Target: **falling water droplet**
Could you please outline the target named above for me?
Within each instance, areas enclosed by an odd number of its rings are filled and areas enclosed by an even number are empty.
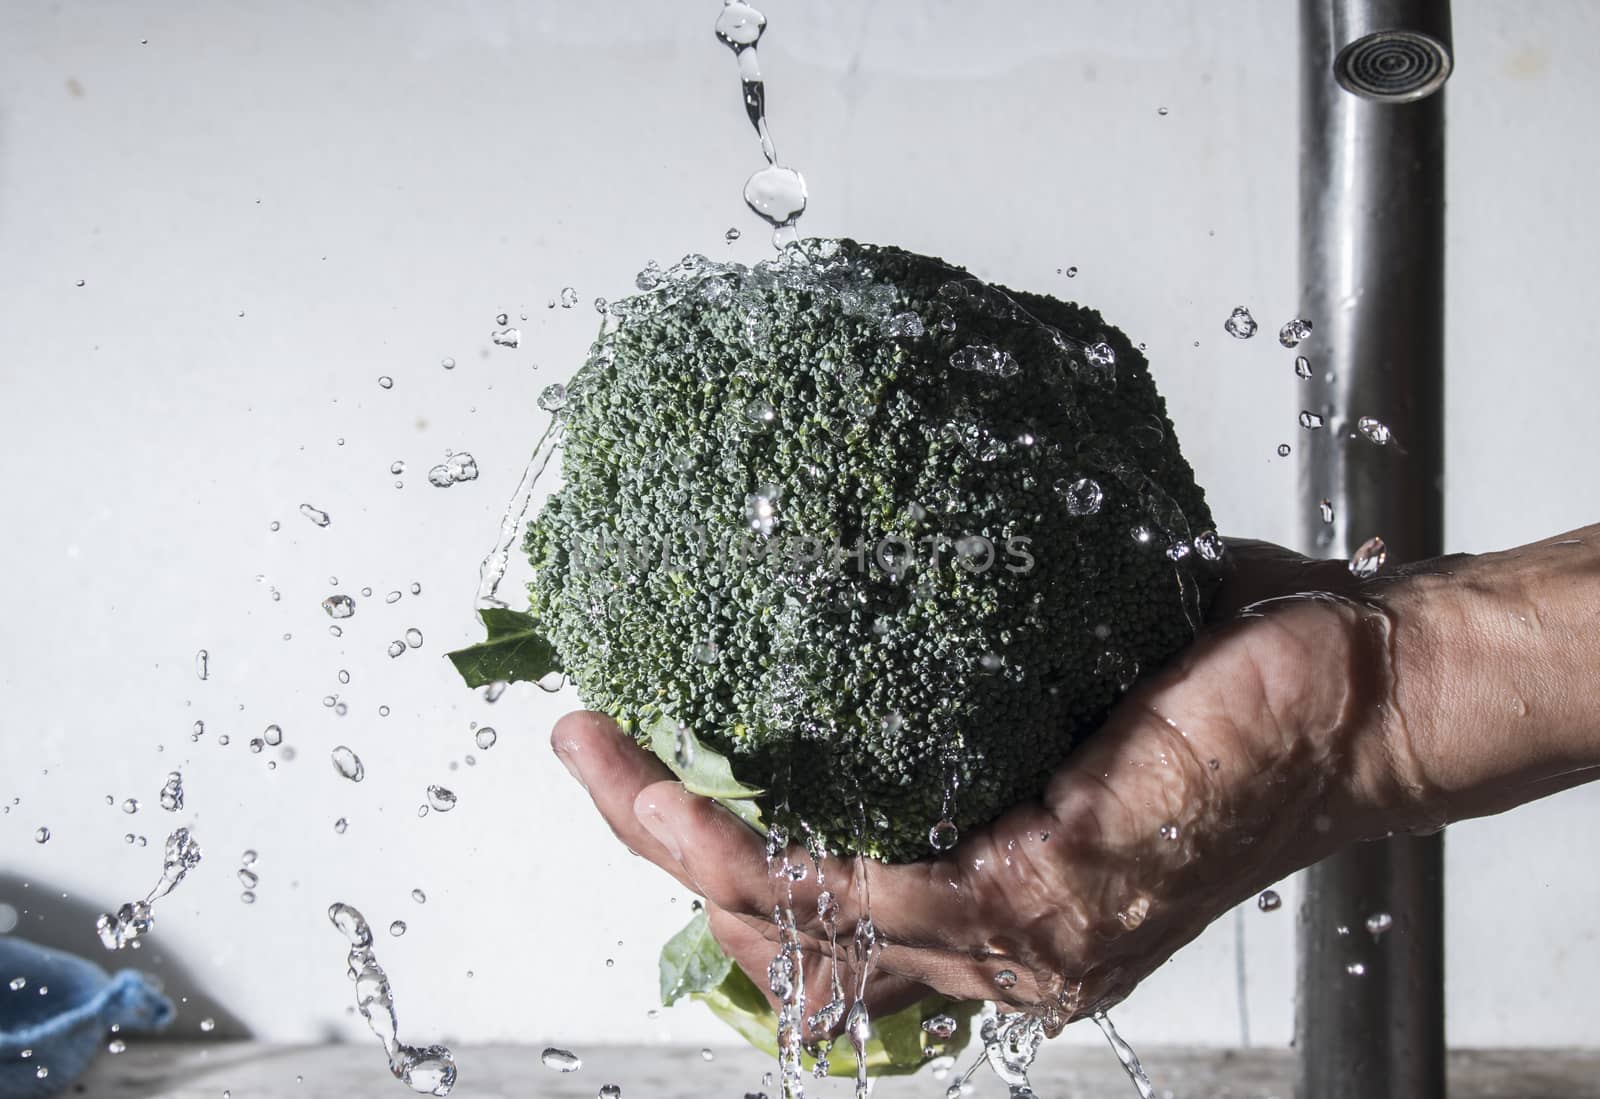
[[[203,681],[209,679],[209,655],[207,649],[199,649],[195,656],[195,668],[197,677]]]
[[[1287,457],[1291,452],[1291,446],[1287,443],[1280,443],[1277,448],[1277,454],[1281,457]]]
[[[1387,553],[1386,545],[1381,537],[1374,536],[1362,544],[1349,561],[1349,571],[1359,579],[1366,579],[1376,575],[1385,562]]]
[[[1386,912],[1377,912],[1367,918],[1365,925],[1370,935],[1375,939],[1392,929],[1393,923],[1392,916]]]
[[[310,504],[306,503],[299,506],[299,512],[306,518],[318,527],[328,527],[332,520],[328,513],[317,508]]]
[[[332,749],[331,758],[333,765],[340,776],[353,782],[363,781],[365,774],[363,763],[353,750],[346,746],[341,745]]]
[[[396,658],[406,652],[406,646],[404,642],[400,640],[394,640],[389,643],[386,650],[389,657]]]
[[[1335,513],[1331,500],[1325,498],[1320,501],[1319,508],[1321,520],[1324,524],[1330,524],[1334,523]]]
[[[159,794],[159,803],[164,810],[171,812],[177,812],[182,810],[184,805],[184,793],[181,772],[174,771],[169,773]]]
[[[1303,380],[1310,379],[1313,374],[1311,364],[1308,358],[1304,356],[1297,356],[1294,362],[1295,372],[1298,378]]]
[[[520,345],[521,331],[514,327],[507,327],[496,330],[491,333],[491,340],[495,345],[514,349]]]
[[[131,815],[137,813],[141,804],[138,799],[130,797],[124,800],[121,807],[124,812]]]
[[[493,747],[497,741],[497,731],[492,727],[486,726],[477,730],[474,739],[478,749],[487,750]]]
[[[407,925],[404,921],[396,920],[389,925],[389,932],[392,937],[399,937],[404,935],[407,930]]]
[[[1282,903],[1280,895],[1273,890],[1269,889],[1262,892],[1257,899],[1258,908],[1264,912],[1274,911],[1280,908]]]
[[[322,601],[322,607],[329,617],[336,619],[344,619],[353,616],[356,610],[355,600],[346,594],[335,594],[329,596]]]
[[[457,796],[447,788],[437,785],[429,785],[426,792],[429,806],[435,811],[442,813],[452,810],[457,805]]]
[[[1017,983],[1017,975],[1013,970],[1007,969],[1003,969],[995,974],[994,979],[996,986],[1003,990],[1008,990],[1014,988]]]
[[[378,379],[379,386],[384,389],[391,389],[394,383],[392,377],[386,376],[380,376]]]
[[[344,834],[348,826],[347,818],[340,817],[335,821],[333,827],[336,834]]]
[[[35,842],[39,844],[47,843],[51,837],[51,833],[48,827],[41,826],[35,831],[34,836]]]
[[[1373,443],[1381,446],[1389,444],[1392,440],[1392,434],[1389,428],[1381,421],[1373,417],[1363,416],[1358,419],[1358,428],[1363,436]]]
[[[407,646],[413,649],[419,648],[423,643],[424,638],[420,630],[413,627],[406,630],[404,635],[404,639]]]
[[[1238,339],[1248,339],[1256,333],[1258,325],[1249,310],[1242,306],[1234,308],[1224,325],[1225,331],[1232,336]]]
[[[937,851],[947,851],[955,846],[959,838],[959,830],[952,820],[942,819],[932,826],[929,833],[929,843]]]
[[[1324,416],[1307,410],[1302,410],[1298,418],[1300,426],[1308,430],[1318,430],[1324,426]]]
[[[1278,336],[1280,344],[1286,348],[1293,348],[1309,337],[1313,329],[1312,321],[1300,318],[1295,318],[1285,323],[1280,329]]]
[[[571,1051],[555,1047],[548,1047],[543,1050],[540,1059],[544,1066],[560,1073],[569,1073],[579,1070],[582,1066],[582,1060]]]

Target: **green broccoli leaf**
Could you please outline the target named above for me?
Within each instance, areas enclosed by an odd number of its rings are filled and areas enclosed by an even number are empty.
[[[754,800],[765,792],[743,784],[735,778],[727,758],[702,742],[686,727],[681,728],[682,750],[679,745],[680,728],[677,722],[663,714],[645,724],[642,731],[647,738],[649,749],[671,769],[690,793],[714,799],[758,831],[765,831],[760,811]]]
[[[530,614],[503,608],[485,608],[479,612],[487,634],[483,642],[452,652],[447,655],[470,688],[498,681],[506,682],[536,681],[562,668],[554,646],[540,634],[538,624]]]
[[[732,960],[723,952],[710,933],[707,917],[703,909],[663,946],[659,961],[660,990],[663,1006],[670,1006],[684,995],[707,992],[722,983],[733,966]]]
[[[661,982],[664,1004],[670,1005],[686,994],[703,1004],[754,1047],[777,1057],[777,1016],[767,999],[745,972],[726,957],[710,934],[706,915],[699,912],[682,931],[669,940],[661,955]],[[865,1052],[868,1071],[874,1076],[913,1074],[937,1052],[957,1052],[971,1039],[971,1022],[982,1006],[976,1002],[955,1002],[941,996],[932,996],[891,1015],[872,1019]],[[857,1067],[854,1052],[847,1043],[839,1043],[829,1053],[829,1075],[853,1076]],[[951,1016],[958,1025],[952,1037],[941,1041],[928,1034],[923,1024],[939,1014]],[[816,1061],[803,1055],[802,1068],[809,1073]]]

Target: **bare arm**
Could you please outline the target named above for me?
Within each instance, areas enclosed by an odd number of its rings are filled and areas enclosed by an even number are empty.
[[[1491,813],[1600,776],[1600,525],[1503,553],[1443,558],[1358,584],[1340,562],[1314,562],[1261,543],[1238,543],[1216,623],[1169,665],[1140,682],[1093,737],[1055,773],[1041,803],[1019,806],[939,858],[902,867],[825,858],[805,882],[792,887],[797,929],[825,951],[825,931],[812,915],[823,880],[835,899],[839,942],[870,912],[882,948],[868,996],[875,1011],[932,989],[963,998],[1003,999],[1042,1012],[1053,1026],[1115,1002],[1214,919],[1269,884],[1349,843]],[[622,839],[707,899],[717,937],[759,984],[772,955],[771,882],[761,841],[720,806],[689,794],[599,714],[563,718],[554,745]]]

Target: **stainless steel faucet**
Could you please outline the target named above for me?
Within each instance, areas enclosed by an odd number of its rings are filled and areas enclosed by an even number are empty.
[[[1444,96],[1440,93],[1453,68],[1449,0],[1301,0],[1300,262],[1302,315],[1316,325],[1305,350],[1315,373],[1302,390],[1303,407],[1326,418],[1301,447],[1300,486],[1304,550],[1349,558],[1370,536],[1383,537],[1391,563],[1427,557],[1443,551]],[[1399,836],[1346,850],[1309,869],[1298,923],[1297,1096],[1301,1099],[1442,1099],[1445,1093],[1442,836]],[[1377,446],[1356,429],[1360,417],[1373,417],[1391,430],[1393,444]]]

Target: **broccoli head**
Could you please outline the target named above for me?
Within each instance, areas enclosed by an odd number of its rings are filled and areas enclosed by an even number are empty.
[[[640,275],[640,294],[617,303],[559,411],[563,482],[528,528],[525,545],[534,567],[529,611],[551,663],[573,680],[587,705],[614,715],[646,742],[671,722],[678,763],[695,750],[725,756],[737,782],[758,790],[763,818],[816,847],[906,862],[928,855],[1042,789],[1050,773],[1142,671],[1161,664],[1190,639],[1217,583],[1222,545],[1139,349],[1090,308],[990,285],[937,259],[851,241],[808,240],[753,268],[695,257]]]

